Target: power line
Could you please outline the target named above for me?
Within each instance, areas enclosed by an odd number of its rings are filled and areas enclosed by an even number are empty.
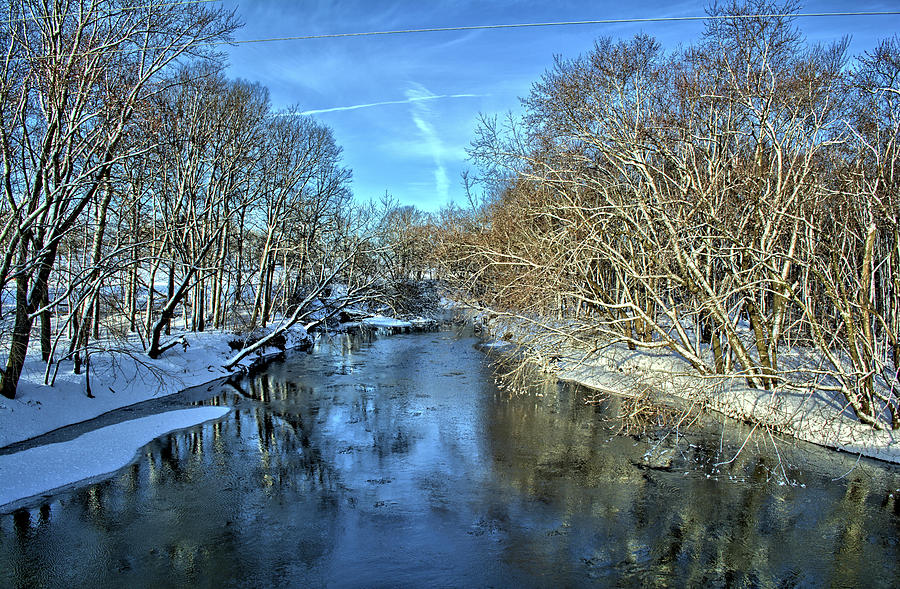
[[[340,38],[395,35],[486,30],[595,25],[681,22],[736,19],[789,18],[837,17],[896,16],[900,15],[900,11],[860,11],[854,12],[781,13],[717,15],[607,19],[527,23],[515,23],[422,28],[340,33],[332,33],[251,39],[208,41],[168,47],[143,47],[139,49],[105,49],[103,53],[131,53],[148,50],[161,49],[183,50],[189,48],[214,47],[213,46]],[[186,0],[165,4],[145,5],[145,7],[174,6],[185,4],[197,4],[222,0]],[[89,55],[95,51],[88,51],[69,54],[76,56]],[[37,55],[37,59],[46,58]]]
[[[116,12],[128,12],[140,10],[147,8],[165,8],[177,6],[208,3],[215,2],[220,2],[223,0],[185,0],[173,2],[147,4],[135,6],[123,6],[116,10]],[[42,16],[35,16],[18,18],[14,19],[0,20],[0,24],[9,24],[25,22],[37,22],[43,20],[47,20],[58,17],[58,15],[44,15]]]
[[[212,42],[208,45],[231,44],[237,45],[242,44],[289,41],[371,36],[395,35],[425,33],[502,29],[570,26],[579,25],[629,24],[737,19],[834,17],[869,16],[893,16],[900,15],[900,11],[867,11],[860,12],[782,13],[739,15],[718,15],[609,19],[528,23],[517,23],[424,28],[342,33],[333,33],[240,40],[228,42]]]

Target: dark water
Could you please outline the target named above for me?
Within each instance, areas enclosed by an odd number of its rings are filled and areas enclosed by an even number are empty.
[[[617,402],[586,406],[579,391],[536,381],[527,393],[512,397],[496,388],[492,372],[470,339],[442,333],[398,336],[355,347],[343,342],[289,359],[253,381],[219,390],[208,402],[236,406],[222,421],[169,435],[145,447],[138,461],[107,481],[56,495],[0,518],[0,586],[151,587],[186,586],[483,587],[637,586],[888,587],[900,584],[899,507],[888,493],[900,487],[900,474],[894,469],[757,434],[731,464],[715,465],[732,456],[743,440],[739,426],[707,425],[708,433],[686,437],[618,435]]]

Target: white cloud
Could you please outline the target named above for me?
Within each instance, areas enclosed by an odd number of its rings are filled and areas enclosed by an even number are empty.
[[[411,105],[411,115],[414,123],[420,132],[425,148],[432,158],[434,165],[435,195],[442,201],[446,201],[448,197],[450,184],[443,156],[446,151],[443,142],[432,121],[433,113],[429,105],[425,102],[437,97],[420,84],[415,84],[406,91],[407,100]]]

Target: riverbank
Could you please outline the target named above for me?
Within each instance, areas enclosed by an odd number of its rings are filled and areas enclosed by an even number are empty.
[[[254,364],[281,353],[281,349],[271,346],[242,360],[232,371],[222,367],[235,351],[229,343],[241,339],[238,334],[221,331],[174,333],[171,337],[182,341],[155,360],[147,357],[138,341],[117,342],[114,349],[92,354],[89,372],[74,373],[72,360],[60,361],[53,386],[45,384],[46,363],[41,360],[38,350],[30,351],[21,376],[15,399],[0,398],[0,448],[41,435],[66,426],[92,419],[110,411],[152,399],[166,396],[228,376],[237,371],[247,370]],[[286,331],[284,347],[292,348],[309,344],[311,340],[303,328],[298,326]]]
[[[53,490],[107,476],[130,463],[139,449],[153,439],[175,431],[219,419],[229,413],[230,409],[223,407],[199,407],[165,412],[92,430],[72,440],[38,446],[10,454],[0,455],[0,509],[6,510],[17,502]]]
[[[493,385],[496,375],[467,329],[378,338],[364,345],[318,344],[312,354],[293,354],[254,377],[227,387],[208,402],[239,407],[218,421],[161,437],[142,448],[136,460],[107,479],[34,499],[0,519],[0,586],[197,586],[299,587],[436,586],[697,586],[736,584],[879,587],[898,576],[897,511],[887,496],[900,486],[900,471],[862,460],[853,471],[855,458],[804,445],[795,451],[750,443],[732,463],[716,464],[733,456],[741,440],[728,432],[723,443],[714,427],[682,438],[620,435],[619,401],[585,406],[583,393],[531,372],[532,395],[507,395]]]
[[[370,335],[390,335],[432,329],[438,322],[434,318],[406,320],[376,315],[343,324],[324,334],[308,334],[302,326],[293,326],[284,332],[282,341],[260,349],[242,360],[231,370],[224,368],[240,343],[248,340],[247,336],[223,331],[173,333],[171,337],[181,342],[155,360],[148,359],[138,341],[118,343],[115,350],[94,353],[91,358],[89,380],[86,371],[75,375],[71,361],[61,361],[53,386],[44,384],[46,366],[36,349],[27,358],[15,400],[0,397],[0,508],[5,510],[34,496],[107,475],[128,464],[140,447],[161,435],[220,418],[229,412],[227,408],[204,408],[170,411],[99,428],[66,442],[43,445],[28,449],[3,453],[4,448],[71,425],[91,420],[112,411],[153,399],[165,397],[239,373],[258,369],[290,350],[308,349],[314,345],[317,337],[361,329]]]
[[[231,375],[255,369],[280,356],[286,351],[309,348],[321,334],[308,334],[302,326],[296,325],[284,332],[282,341],[258,350],[238,363],[230,370],[223,367],[235,353],[235,346],[246,339],[246,334],[223,331],[189,332],[173,333],[170,338],[181,341],[155,361],[147,357],[138,341],[117,342],[113,349],[92,354],[89,373],[74,374],[72,360],[60,361],[53,385],[45,384],[46,363],[42,362],[38,349],[31,350],[25,364],[15,399],[0,398],[0,448],[39,436],[62,427],[89,420],[111,411],[152,399],[172,395],[189,388],[203,385]],[[358,330],[385,335],[433,328],[437,321],[433,318],[421,318],[408,321],[382,315],[373,315],[339,325],[327,333]]]
[[[542,331],[534,326],[525,327],[507,318],[495,318],[485,323],[488,337],[501,337],[489,341],[488,346],[497,351],[518,351],[526,358],[561,380],[575,383],[604,394],[645,397],[651,401],[677,400],[678,404],[715,412],[751,424],[760,435],[774,434],[791,437],[835,450],[900,464],[900,431],[876,430],[856,420],[850,411],[834,397],[809,388],[797,387],[769,390],[754,389],[747,386],[745,379],[735,376],[700,376],[686,360],[663,348],[652,350],[629,350],[626,344],[612,344],[588,350],[571,345],[564,335]],[[783,362],[801,366],[806,359],[801,350],[791,350],[781,356]]]

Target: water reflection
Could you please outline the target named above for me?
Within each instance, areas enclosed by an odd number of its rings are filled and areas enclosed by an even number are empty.
[[[832,482],[854,466],[854,460],[817,450],[760,437],[729,462],[747,433],[737,425],[709,423],[710,431],[686,436],[651,431],[647,436],[619,435],[618,400],[588,406],[579,390],[536,379],[527,394],[511,397],[497,389],[473,342],[446,333],[395,337],[360,346],[348,339],[292,359],[251,380],[227,384],[205,403],[236,407],[224,420],[162,437],[145,448],[140,459],[109,480],[48,498],[45,502],[0,517],[0,586],[304,586],[459,586],[700,585],[723,586],[893,586],[898,578],[897,508],[889,493],[900,486],[898,471],[861,462],[848,476]]]

